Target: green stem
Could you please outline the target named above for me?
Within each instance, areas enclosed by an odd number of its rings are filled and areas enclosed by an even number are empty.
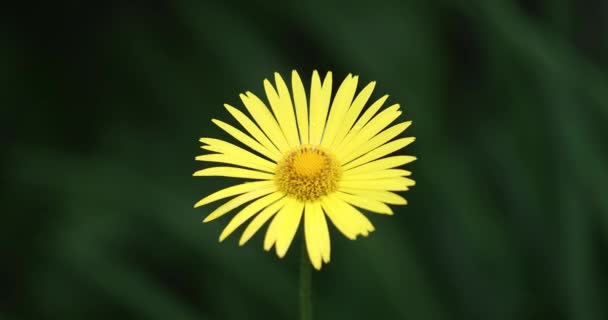
[[[303,243],[301,251],[300,268],[300,311],[300,320],[312,320],[312,312],[311,289],[312,267],[308,259],[307,254],[305,241],[303,239],[302,243]]]

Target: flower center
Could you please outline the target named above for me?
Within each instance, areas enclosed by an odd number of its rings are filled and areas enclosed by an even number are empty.
[[[280,190],[302,201],[311,201],[335,191],[337,187],[337,181],[341,173],[340,167],[335,159],[328,153],[316,146],[302,146],[286,155],[286,157],[277,164],[276,181]]]

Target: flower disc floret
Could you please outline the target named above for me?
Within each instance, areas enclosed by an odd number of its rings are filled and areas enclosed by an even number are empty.
[[[292,196],[302,201],[313,201],[323,196],[334,192],[337,188],[337,182],[341,174],[341,169],[334,157],[328,152],[317,146],[302,146],[286,155],[284,159],[278,163],[276,171],[276,182],[279,189],[287,194]]]

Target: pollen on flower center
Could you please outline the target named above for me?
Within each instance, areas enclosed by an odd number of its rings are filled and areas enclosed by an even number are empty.
[[[309,177],[317,175],[326,165],[326,156],[319,152],[310,151],[306,152],[299,152],[293,155],[293,168],[296,174]]]
[[[280,190],[300,200],[307,201],[314,200],[322,196],[330,193],[336,190],[337,186],[337,181],[341,172],[340,167],[335,159],[328,153],[316,146],[303,146],[287,154],[283,160],[278,163],[276,174],[276,181]]]

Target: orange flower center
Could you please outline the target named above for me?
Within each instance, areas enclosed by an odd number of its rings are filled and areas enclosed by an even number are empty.
[[[327,152],[316,146],[303,146],[285,155],[287,156],[277,164],[276,181],[280,190],[302,201],[313,201],[336,190],[341,171],[340,167],[335,159]]]

